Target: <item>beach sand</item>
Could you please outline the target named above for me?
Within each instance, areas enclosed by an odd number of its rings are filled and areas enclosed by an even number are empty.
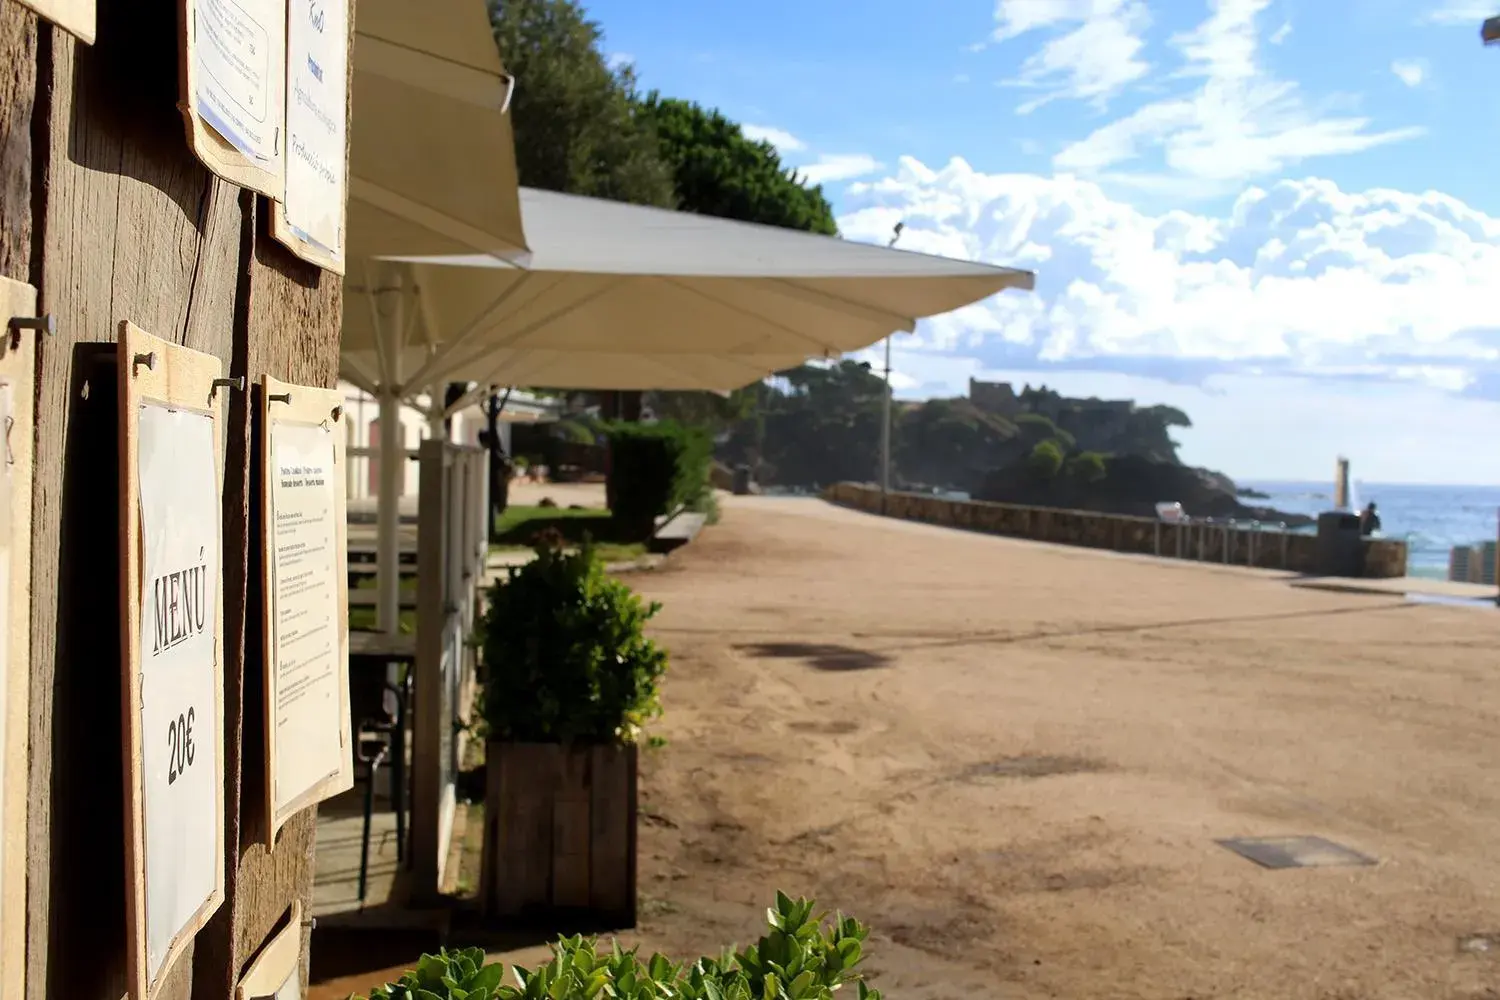
[[[1461,951],[1459,938],[1500,929],[1500,687],[1495,682],[1500,613],[1295,589],[1280,575],[1017,542],[870,517],[807,500],[729,498],[723,522],[634,586],[666,605],[653,630],[673,651],[660,732],[669,745],[644,754],[640,846],[641,928],[624,939],[683,958],[754,938],[777,887],[871,923],[868,973],[891,1000],[973,997],[1152,998],[1333,998],[1500,997],[1500,954]],[[1374,866],[1265,870],[1216,844],[1222,837],[1318,835],[1379,859]],[[503,956],[533,963],[538,951]]]

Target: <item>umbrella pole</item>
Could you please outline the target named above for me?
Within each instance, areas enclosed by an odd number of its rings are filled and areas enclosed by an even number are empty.
[[[377,508],[377,625],[380,632],[393,635],[399,631],[400,605],[399,546],[400,495],[406,458],[400,419],[401,402],[397,390],[387,383],[382,383],[379,395],[380,457]]]

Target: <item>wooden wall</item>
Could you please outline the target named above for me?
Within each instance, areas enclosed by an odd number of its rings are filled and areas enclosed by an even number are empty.
[[[0,0],[0,273],[38,286],[42,310],[56,314],[59,331],[39,348],[34,508],[28,870],[28,1000],[116,1000],[124,990],[124,879],[120,718],[113,344],[120,319],[222,359],[230,373],[327,386],[336,384],[342,281],[292,257],[267,236],[267,202],[211,176],[188,151],[178,109],[178,14],[175,0],[98,0],[98,42],[84,46],[11,0]],[[247,395],[235,393],[226,428],[224,571],[227,901],[162,992],[164,1000],[227,998],[240,972],[297,898],[310,910],[315,810],[292,819],[270,852],[263,845],[259,727],[261,673],[259,560],[254,548],[253,436]]]

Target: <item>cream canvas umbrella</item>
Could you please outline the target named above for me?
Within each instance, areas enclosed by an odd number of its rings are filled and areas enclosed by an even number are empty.
[[[481,255],[447,256],[404,254],[350,276],[367,300],[363,308],[346,308],[341,355],[345,375],[356,384],[394,386],[407,397],[447,381],[596,388],[736,388],[806,357],[830,357],[869,346],[893,331],[911,331],[919,318],[952,311],[1008,288],[1032,289],[1035,276],[1025,271],[904,251],[767,226],[523,188],[520,199],[533,257],[524,270]]]
[[[503,70],[484,0],[361,0],[356,6],[347,245],[348,256],[355,259],[390,254],[481,253],[524,264],[527,250],[519,204],[512,126],[507,110],[514,81]]]
[[[833,357],[869,346],[894,331],[911,331],[917,319],[966,306],[1008,288],[1032,289],[1035,277],[1030,272],[879,247],[796,231],[524,188],[519,199],[532,256],[524,270],[485,255],[389,255],[351,273],[342,334],[341,375],[380,400],[382,425],[394,426],[401,401],[424,393],[439,400],[438,386],[449,381],[478,382],[477,394],[496,384],[593,389],[734,389],[813,357]],[[395,488],[381,485],[382,540],[390,532],[377,557],[382,628],[393,628],[396,618]],[[471,396],[428,412],[434,422],[473,400]],[[382,452],[398,455],[400,443],[382,438]]]

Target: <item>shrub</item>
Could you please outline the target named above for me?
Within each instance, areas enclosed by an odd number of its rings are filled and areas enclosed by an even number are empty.
[[[514,967],[516,986],[502,984],[504,965],[483,965],[483,952],[478,948],[423,956],[416,970],[371,992],[367,1000],[830,1000],[838,989],[851,982],[858,982],[858,1000],[880,1000],[880,992],[870,989],[857,972],[868,930],[855,919],[838,915],[826,929],[810,900],[792,900],[778,891],[776,905],[768,910],[769,932],[738,954],[731,947],[718,957],[703,957],[692,963],[677,964],[658,954],[641,961],[635,949],[622,950],[617,943],[602,953],[595,938],[562,938],[552,946],[552,961],[534,970]]]
[[[656,518],[682,507],[696,505],[710,491],[709,478],[712,459],[712,441],[703,429],[664,421],[653,424],[618,422],[609,427],[610,464],[606,485],[607,503],[616,520],[643,538],[651,533]]]
[[[1062,468],[1064,461],[1063,449],[1053,440],[1049,439],[1040,442],[1034,447],[1026,461],[1028,471],[1038,479],[1049,480],[1054,478]]]
[[[645,623],[661,608],[657,603],[646,604],[625,584],[607,575],[589,540],[574,554],[562,550],[560,537],[554,533],[536,538],[536,559],[513,569],[491,588],[481,634],[485,681],[484,715],[490,738],[503,741],[592,744],[634,742],[643,723],[660,714],[658,691],[668,656],[644,634]]]
[[[1091,484],[1102,481],[1107,475],[1107,465],[1104,457],[1096,452],[1082,452],[1068,459],[1066,463],[1066,473],[1068,477],[1080,483]]]

